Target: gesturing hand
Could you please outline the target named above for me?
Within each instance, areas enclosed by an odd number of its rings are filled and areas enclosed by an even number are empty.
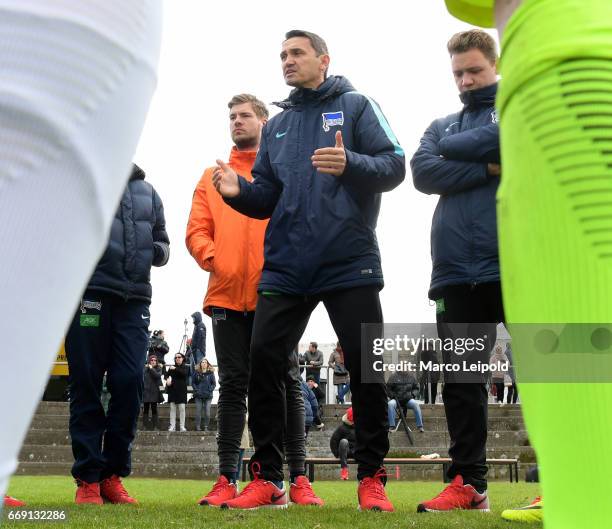
[[[330,147],[318,149],[314,151],[314,154],[311,158],[313,166],[321,173],[337,176],[341,176],[345,170],[346,164],[346,155],[343,143],[341,131],[337,131],[335,137],[335,147]]]
[[[213,172],[213,176],[212,181],[215,188],[223,197],[230,198],[236,197],[240,192],[240,188],[237,174],[234,170],[221,160],[217,159],[216,161],[217,165]]]

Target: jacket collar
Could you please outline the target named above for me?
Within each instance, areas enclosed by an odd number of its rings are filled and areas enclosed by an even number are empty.
[[[487,106],[489,107],[494,105],[498,86],[498,82],[480,89],[467,91],[460,94],[460,99],[464,105],[466,110],[468,109],[472,110],[483,106]]]
[[[273,104],[283,109],[285,109],[302,104],[310,102],[323,101],[334,96],[355,90],[350,82],[344,76],[329,76],[317,89],[301,88],[296,88],[291,91],[287,99],[280,102],[274,102]]]
[[[239,150],[234,146],[231,150],[229,160],[229,165],[233,166],[237,165],[242,166],[246,165],[251,166],[254,164],[257,154],[257,150]]]

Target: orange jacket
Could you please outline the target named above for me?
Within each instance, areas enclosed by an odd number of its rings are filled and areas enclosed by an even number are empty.
[[[186,233],[186,244],[189,251],[200,267],[210,272],[207,292],[204,301],[203,311],[210,316],[212,305],[238,311],[254,311],[257,299],[257,287],[263,265],[263,255],[264,237],[268,221],[249,218],[237,212],[225,203],[212,184],[212,175],[214,168],[206,169],[195,190]],[[229,165],[239,174],[248,180],[252,181],[251,170],[256,158],[257,151],[239,151],[234,147],[230,153]]]

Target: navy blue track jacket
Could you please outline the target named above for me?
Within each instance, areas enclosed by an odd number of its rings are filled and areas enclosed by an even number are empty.
[[[497,84],[461,94],[461,99],[464,104],[462,111],[434,121],[426,131],[411,162],[414,185],[419,191],[440,196],[432,221],[431,236],[432,271],[430,297],[435,289],[448,285],[473,284],[500,280],[496,217],[496,193],[501,178],[488,175],[486,163],[500,163],[499,138],[499,129],[495,104]]]
[[[405,178],[405,162],[404,153],[377,104],[369,98],[357,92],[344,77],[331,76],[317,89],[294,89],[287,100],[277,104],[284,110],[271,119],[264,128],[260,147],[252,173],[255,180],[251,183],[240,177],[240,195],[225,201],[238,211],[248,216],[262,219],[270,217],[264,244],[264,265],[258,291],[273,291],[296,295],[310,295],[328,291],[368,285],[383,286],[381,263],[375,230],[381,201],[381,193],[395,188]],[[348,163],[341,177],[318,173],[312,165],[311,157],[316,149],[335,146],[335,132],[341,130]]]

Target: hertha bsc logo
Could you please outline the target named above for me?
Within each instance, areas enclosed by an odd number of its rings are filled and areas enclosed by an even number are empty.
[[[344,123],[344,117],[342,111],[336,111],[338,112],[322,113],[323,123],[323,131],[328,132],[332,126],[342,126]]]

